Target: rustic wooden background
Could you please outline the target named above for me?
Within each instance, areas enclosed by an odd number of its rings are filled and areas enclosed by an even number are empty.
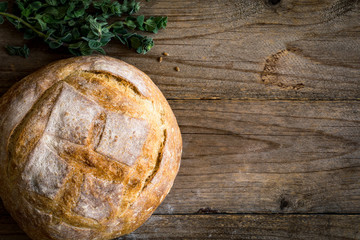
[[[156,45],[148,55],[139,55],[114,42],[106,48],[108,55],[124,60],[146,72],[160,88],[169,101],[177,117],[183,136],[184,148],[181,169],[171,192],[149,221],[133,233],[121,239],[348,239],[360,239],[360,0],[152,0],[144,3],[140,14],[169,16],[168,28],[155,36]],[[0,47],[0,90],[1,94],[21,78],[52,61],[71,56],[64,52],[50,50],[38,41],[30,41],[31,55],[29,59],[10,57]],[[0,206],[0,240],[28,239],[4,209]],[[0,26],[0,45],[23,43],[22,36],[8,24]],[[165,51],[170,54],[161,64],[156,59]],[[180,67],[180,72],[173,71],[176,66]]]

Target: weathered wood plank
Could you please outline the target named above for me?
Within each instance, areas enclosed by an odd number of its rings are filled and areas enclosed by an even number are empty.
[[[121,239],[273,239],[360,239],[360,234],[359,230],[360,222],[360,216],[313,215],[288,215],[210,215],[177,215],[173,216],[152,216],[148,222],[133,233]]]
[[[155,36],[157,46],[147,55],[139,55],[123,48],[117,43],[110,44],[107,48],[109,55],[120,58],[138,67],[150,75],[169,99],[200,98],[245,99],[360,99],[360,27],[360,5],[358,0],[292,0],[282,1],[276,5],[271,5],[264,0],[236,0],[226,1],[212,0],[208,1],[200,0],[187,1],[179,0],[161,0],[145,3],[141,13],[152,15],[169,15],[168,28]],[[40,43],[29,41],[33,49],[30,59],[26,60],[16,57],[8,57],[2,48],[0,52],[2,63],[0,67],[0,92],[2,93],[14,82],[53,60],[71,56],[65,53],[50,50]],[[21,35],[8,24],[0,27],[0,46],[21,42]],[[163,51],[170,53],[161,64],[156,61]],[[174,66],[180,66],[181,72],[174,71]]]
[[[259,101],[203,101],[170,101],[182,131],[184,148],[181,168],[171,192],[155,213],[160,214],[179,214],[194,213],[203,208],[209,207],[219,212],[234,213],[280,212],[295,213],[360,213],[360,102],[325,102]]]
[[[359,230],[360,222],[360,215],[354,215],[347,216],[339,215],[250,215],[246,214],[244,215],[154,215],[142,226],[134,232],[117,240],[136,239],[273,239],[352,239],[360,239],[360,234]],[[27,240],[29,239],[8,216],[0,215],[0,240]]]
[[[209,207],[220,212],[233,213],[251,212],[352,213],[360,213],[360,102],[303,102],[281,101],[170,101],[182,131],[184,148],[180,172],[170,193],[158,210],[157,214],[194,213],[203,208]]]

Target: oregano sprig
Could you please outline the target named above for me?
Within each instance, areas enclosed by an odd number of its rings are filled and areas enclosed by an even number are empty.
[[[9,45],[5,47],[6,50],[9,55],[16,56],[21,56],[25,58],[27,58],[28,57],[30,52],[29,53],[29,49],[25,44],[22,46],[9,46]]]
[[[105,54],[103,47],[107,44],[114,38],[118,39],[123,44],[139,53],[144,54],[150,50],[154,45],[153,38],[142,35],[138,31],[156,33],[161,29],[165,29],[167,22],[167,17],[158,16],[146,17],[142,15],[136,17],[131,15],[139,11],[140,7],[140,3],[135,0],[124,0],[120,2],[111,0],[44,0],[40,1],[32,0],[15,0],[12,14],[7,11],[8,6],[7,2],[0,2],[0,25],[4,22],[5,18],[15,26],[19,30],[23,32],[25,39],[31,39],[36,37],[40,37],[53,49],[61,47],[66,47],[73,55],[87,55],[91,54],[95,51]],[[111,23],[108,22],[110,17],[117,17],[121,19]]]

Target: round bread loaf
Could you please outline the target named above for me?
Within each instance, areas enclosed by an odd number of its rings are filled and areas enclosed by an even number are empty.
[[[136,68],[122,61],[104,56],[91,56],[66,59],[53,63],[26,77],[10,89],[0,100],[0,195],[6,208],[24,231],[33,239],[73,239],[111,239],[129,233],[137,228],[147,220],[169,192],[179,168],[182,146],[181,135],[175,117],[165,98],[148,76]]]

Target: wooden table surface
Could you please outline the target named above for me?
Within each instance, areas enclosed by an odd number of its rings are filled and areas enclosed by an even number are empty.
[[[154,36],[156,45],[147,55],[139,55],[123,47],[118,43],[111,43],[106,49],[109,55],[123,60],[146,72],[163,92],[173,109],[182,131],[184,148],[181,168],[171,192],[152,217],[140,229],[120,239],[360,239],[360,0],[153,0],[142,4],[141,14],[152,15],[167,15],[169,19],[168,28]],[[29,58],[10,57],[0,47],[0,94],[4,93],[7,89],[26,75],[55,60],[70,57],[65,51],[50,50],[38,41],[30,41],[31,54]],[[29,239],[19,228],[4,209],[0,206],[0,240]],[[0,25],[0,46],[23,43],[22,36],[8,24]],[[161,64],[156,60],[164,51],[170,54]],[[180,67],[180,72],[173,71],[176,66]]]

